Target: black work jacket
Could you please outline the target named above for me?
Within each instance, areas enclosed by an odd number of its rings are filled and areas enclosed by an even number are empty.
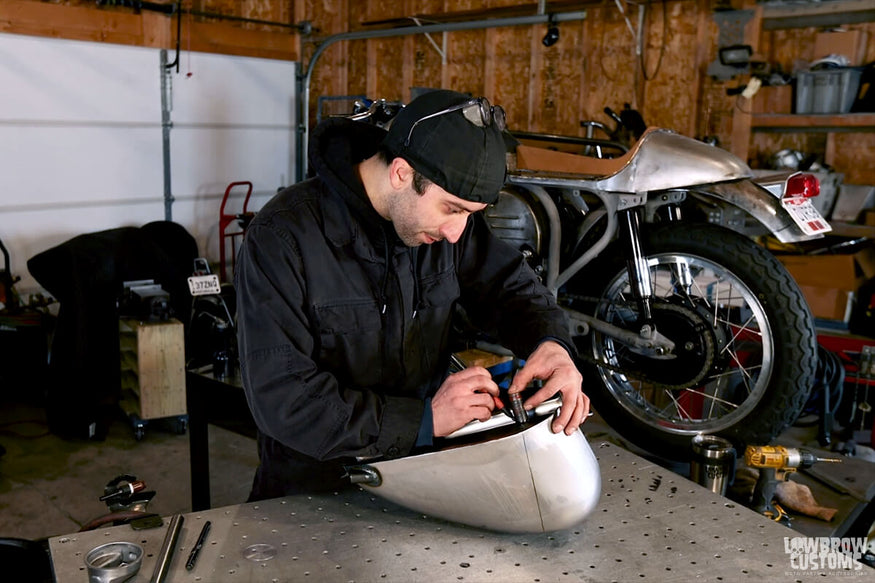
[[[371,205],[356,172],[356,164],[373,155],[386,132],[378,127],[338,118],[319,125],[313,132],[310,154],[316,177],[281,191],[259,211],[246,232],[237,261],[238,333],[242,376],[248,401],[259,430],[282,445],[317,461],[375,456],[396,457],[410,453],[423,417],[424,399],[433,395],[446,375],[450,326],[455,303],[460,302],[474,321],[522,358],[527,357],[541,339],[551,336],[571,344],[564,315],[517,251],[491,235],[480,213],[472,216],[460,240],[408,248],[398,238],[391,223],[381,218]]]

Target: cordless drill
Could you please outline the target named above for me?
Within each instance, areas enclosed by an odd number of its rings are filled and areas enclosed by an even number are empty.
[[[789,518],[785,511],[777,504],[772,501],[779,482],[787,481],[793,472],[813,466],[817,462],[841,462],[841,459],[829,458],[820,458],[811,452],[800,448],[789,448],[781,446],[747,446],[745,453],[745,463],[750,467],[759,468],[759,477],[754,491],[751,507],[756,511],[778,522],[789,524]]]

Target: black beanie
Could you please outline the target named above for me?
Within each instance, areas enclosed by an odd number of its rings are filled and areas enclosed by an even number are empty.
[[[419,96],[399,112],[393,121],[383,144],[394,156],[404,158],[418,172],[451,194],[470,201],[489,204],[496,200],[506,176],[506,149],[502,131],[493,123],[481,125],[468,120],[461,109],[421,120],[427,116],[470,101],[470,97],[451,90],[435,90]],[[409,144],[405,145],[409,134]]]

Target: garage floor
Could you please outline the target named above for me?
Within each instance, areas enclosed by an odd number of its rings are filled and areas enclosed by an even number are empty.
[[[120,410],[104,441],[70,440],[61,439],[48,431],[44,409],[37,405],[0,399],[0,444],[7,452],[0,457],[0,537],[14,537],[35,540],[77,532],[84,524],[107,513],[106,504],[98,500],[110,480],[122,474],[131,474],[146,482],[146,489],[157,492],[147,509],[165,516],[191,511],[189,436],[175,434],[170,423],[150,422],[141,441],[135,440],[133,427]],[[214,508],[246,502],[257,461],[256,444],[253,440],[210,424],[209,428],[211,501]],[[586,422],[587,436],[623,444],[596,416]]]
[[[132,425],[120,411],[118,419],[112,423],[105,441],[76,441],[64,440],[48,432],[44,409],[31,404],[2,401],[0,405],[0,444],[7,452],[0,457],[0,537],[38,539],[76,532],[86,523],[109,512],[106,504],[98,500],[110,480],[122,474],[131,474],[146,482],[146,489],[157,492],[147,509],[165,516],[191,511],[191,501],[188,434],[179,435],[155,422],[150,422],[141,441],[135,439]],[[211,425],[209,429],[211,457],[211,494],[214,507],[246,502],[257,459],[254,440]]]

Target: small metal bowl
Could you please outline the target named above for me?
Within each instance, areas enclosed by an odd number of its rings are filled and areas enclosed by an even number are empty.
[[[123,542],[111,542],[96,547],[87,553],[85,561],[88,570],[90,583],[121,583],[131,578],[139,571],[144,553],[143,548],[135,543]]]

